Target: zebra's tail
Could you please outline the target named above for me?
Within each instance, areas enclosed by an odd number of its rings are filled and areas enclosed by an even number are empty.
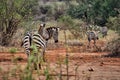
[[[22,47],[24,43],[23,42],[22,40],[21,47]]]

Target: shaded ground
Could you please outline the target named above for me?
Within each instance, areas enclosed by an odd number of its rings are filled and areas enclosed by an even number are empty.
[[[101,56],[108,54],[108,52],[97,52],[93,50],[93,52],[90,52],[91,49],[86,49],[85,47],[81,47],[77,48],[73,46],[72,46],[68,48],[67,47],[67,52],[66,49],[63,47],[55,48],[51,50],[52,49],[48,49],[45,56],[47,60],[47,62],[42,65],[42,70],[38,71],[40,72],[40,75],[37,75],[37,73],[35,70],[32,72],[33,76],[36,80],[45,80],[46,78],[45,73],[44,75],[44,71],[47,67],[49,70],[49,75],[52,76],[52,80],[68,80],[67,77],[67,71],[65,62],[66,58],[66,52],[68,55],[68,75],[69,80],[120,80],[120,58],[116,58],[104,57]],[[7,78],[6,80],[17,80],[21,79],[17,76],[21,73],[22,73],[25,68],[27,64],[27,57],[23,52],[19,52],[12,54],[13,53],[4,52],[0,52],[0,80]],[[100,44],[96,44],[101,47],[102,47],[104,43],[100,42]],[[62,76],[61,79],[60,78],[60,72]],[[15,69],[18,69],[19,66],[19,70],[17,70],[15,72]],[[84,51],[85,50],[87,51]],[[14,75],[13,73],[14,72]]]

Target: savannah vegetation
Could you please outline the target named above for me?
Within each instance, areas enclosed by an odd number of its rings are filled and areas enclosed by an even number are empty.
[[[89,25],[97,25],[101,27],[106,26],[110,29],[114,31],[120,35],[120,22],[119,24],[120,18],[120,4],[119,0],[76,0],[26,0],[20,0],[22,1],[14,0],[11,1],[7,0],[1,0],[0,6],[0,45],[2,46],[19,45],[21,39],[26,31],[35,30],[37,30],[37,26],[40,25],[38,24],[44,22],[48,24],[47,26],[57,26],[61,28],[61,30],[63,30],[65,35],[64,36],[66,41],[66,30],[69,30],[73,36],[74,39],[84,38],[85,36],[86,31],[85,27]],[[23,31],[19,31],[22,27]]]
[[[102,27],[107,26],[110,31],[108,32],[113,32],[118,35],[118,36],[113,39],[107,40],[106,48],[104,49],[113,54],[107,56],[115,56],[119,57],[120,55],[120,1],[118,0],[0,0],[0,46],[5,47],[9,47],[7,46],[14,47],[20,47],[21,41],[23,36],[26,31],[38,30],[38,27],[40,23],[46,23],[47,25],[46,24],[47,27],[51,26],[55,26],[59,27],[63,31],[64,35],[62,35],[65,39],[65,41],[71,39],[78,39],[76,40],[82,39],[84,40],[86,34],[86,30],[85,27],[89,25],[96,25]],[[33,72],[31,68],[24,68],[26,69],[22,72],[20,68],[19,64],[18,67],[10,71],[10,75],[12,76],[16,76],[16,71],[21,71],[21,73],[22,74],[18,74],[19,78],[22,80],[34,80],[33,77],[32,72]],[[50,64],[47,64],[44,70],[45,76],[46,76],[46,80],[53,80],[49,73],[50,69],[48,66]],[[68,71],[69,65],[68,59],[67,56],[64,62],[59,61],[58,64],[57,62],[59,68],[61,69],[61,65],[64,63],[66,66],[66,72]],[[16,53],[18,49],[14,48],[12,48],[8,51],[12,54]],[[22,60],[22,58],[13,56],[13,61],[15,64],[16,60]],[[62,80],[62,76],[61,70],[58,71],[60,71],[58,75],[59,80]],[[3,76],[3,80],[8,80],[8,76],[7,74]],[[70,37],[68,31],[72,34]],[[69,76],[65,79],[69,80]],[[45,65],[45,62],[41,64]],[[30,64],[31,64],[31,58],[30,60]],[[77,66],[76,68],[75,72],[76,70],[77,72]],[[40,74],[38,70],[38,75]],[[29,63],[28,63],[27,67],[28,67]],[[1,68],[0,71],[2,72]]]

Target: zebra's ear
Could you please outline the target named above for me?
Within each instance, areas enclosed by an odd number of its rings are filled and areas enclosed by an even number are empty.
[[[44,22],[43,26],[44,28],[46,24]]]
[[[60,28],[58,26],[57,30],[60,31]]]
[[[53,27],[52,30],[55,31],[57,30]]]
[[[40,26],[43,26],[43,24],[40,24]]]
[[[41,23],[43,24],[40,24],[40,26],[45,27],[45,23]]]

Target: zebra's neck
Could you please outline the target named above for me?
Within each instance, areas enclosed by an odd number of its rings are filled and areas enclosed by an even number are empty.
[[[47,41],[53,37],[54,41],[56,42],[57,41],[58,43],[58,33],[59,29],[56,27],[50,27],[48,28],[39,28],[39,29],[38,33]]]
[[[44,28],[42,27],[40,27],[38,31],[39,34],[42,35],[43,35],[43,32]]]

